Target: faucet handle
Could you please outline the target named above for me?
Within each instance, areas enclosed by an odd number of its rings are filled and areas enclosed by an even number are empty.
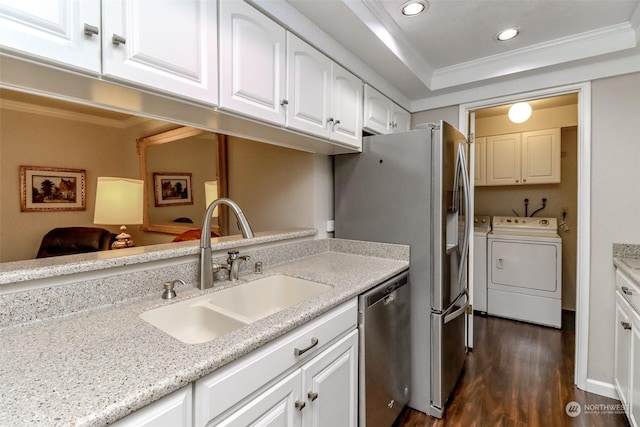
[[[239,251],[228,251],[229,258],[228,259],[229,261],[227,262],[232,261],[238,259],[239,253]]]

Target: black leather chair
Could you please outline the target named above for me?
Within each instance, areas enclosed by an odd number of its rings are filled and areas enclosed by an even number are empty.
[[[115,241],[116,235],[105,229],[92,227],[64,227],[52,229],[44,236],[37,254],[36,258],[40,258],[101,251],[110,249],[112,243]]]

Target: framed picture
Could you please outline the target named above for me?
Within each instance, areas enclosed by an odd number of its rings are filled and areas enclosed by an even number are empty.
[[[168,173],[158,172],[153,174],[155,202],[155,207],[161,207],[193,204],[192,191],[191,173]]]
[[[20,166],[21,184],[21,212],[65,211],[86,211],[85,183],[86,170],[30,166]]]

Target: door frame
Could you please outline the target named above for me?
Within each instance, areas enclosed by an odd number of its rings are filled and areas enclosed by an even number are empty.
[[[589,265],[591,244],[590,224],[591,182],[591,82],[582,83],[526,92],[466,103],[459,105],[459,128],[463,134],[468,134],[467,128],[468,114],[477,110],[517,102],[576,93],[578,94],[578,196],[577,254],[576,277],[576,335],[574,381],[578,388],[600,394],[607,395],[606,390],[589,390],[587,372],[588,364],[590,277]],[[475,150],[470,150],[470,164],[474,165]],[[475,191],[472,191],[472,204],[475,205]]]

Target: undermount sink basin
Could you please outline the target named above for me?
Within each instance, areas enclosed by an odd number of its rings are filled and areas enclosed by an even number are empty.
[[[286,308],[306,299],[330,290],[331,286],[289,276],[278,274],[242,284],[213,293],[144,312],[138,317],[177,339],[188,344],[194,344],[206,342]]]

